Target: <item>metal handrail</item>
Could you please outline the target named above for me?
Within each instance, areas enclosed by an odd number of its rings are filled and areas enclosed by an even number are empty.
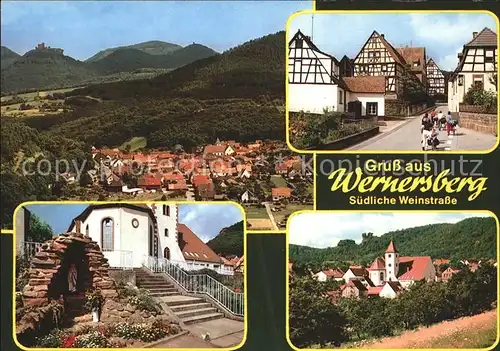
[[[243,293],[238,293],[219,282],[207,274],[190,274],[185,271],[178,265],[166,259],[147,256],[142,265],[156,273],[165,273],[180,286],[189,293],[206,294],[215,300],[230,313],[237,316],[244,316],[244,297]]]

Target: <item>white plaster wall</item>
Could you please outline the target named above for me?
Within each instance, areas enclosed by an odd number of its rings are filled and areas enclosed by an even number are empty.
[[[370,276],[370,280],[377,286],[378,286],[382,285],[383,281],[380,280],[380,270],[369,271]]]
[[[391,299],[396,297],[396,293],[392,289],[389,284],[385,284],[379,294],[380,297],[387,298],[391,298]]]
[[[130,262],[130,255],[132,256],[131,263],[134,267],[141,267],[144,259],[149,254],[149,226],[154,224],[147,213],[130,209],[120,208],[103,208],[93,210],[84,222],[82,222],[81,230],[85,235],[87,226],[89,226],[89,236],[102,248],[101,236],[102,230],[101,228],[103,219],[108,218],[113,218],[114,232],[114,251],[103,251],[104,255],[109,261],[110,267],[120,267],[124,262]],[[139,222],[138,228],[133,228],[132,221],[135,217]],[[72,231],[76,230],[74,226],[70,230]]]
[[[316,84],[289,84],[288,87],[289,96],[288,97],[289,111],[294,112],[299,112],[301,111],[315,113],[323,113],[323,109],[327,107],[329,111],[338,111],[338,103],[337,99],[338,95],[338,85]]]
[[[385,116],[385,97],[383,93],[356,93],[350,92],[348,95],[348,101],[360,101],[362,105],[362,115],[367,116],[366,105],[367,102],[374,102],[378,103],[378,116]]]
[[[170,208],[169,216],[163,214],[163,204],[157,204],[156,207],[155,215],[157,219],[159,240],[159,257],[164,259],[164,250],[167,246],[170,250],[170,260],[178,262],[185,262],[184,257],[179,247],[177,238],[178,208],[175,204],[164,204]],[[166,227],[168,230],[168,237],[164,235]]]
[[[323,272],[319,272],[315,274],[316,279],[321,282],[325,282],[327,280],[327,276]]]
[[[356,277],[353,272],[349,269],[343,276],[344,281],[347,283],[351,280],[351,279],[356,278]]]

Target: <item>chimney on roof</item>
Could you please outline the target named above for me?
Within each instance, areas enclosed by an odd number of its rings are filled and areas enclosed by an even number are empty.
[[[459,60],[463,57],[463,53],[458,53],[457,56]]]
[[[478,34],[478,31],[477,33],[476,31],[472,33],[473,37],[474,40],[477,36]]]
[[[310,41],[311,39],[311,37],[309,36],[305,36],[306,39]]]
[[[380,34],[381,38],[385,38],[385,36],[382,32],[382,34]]]

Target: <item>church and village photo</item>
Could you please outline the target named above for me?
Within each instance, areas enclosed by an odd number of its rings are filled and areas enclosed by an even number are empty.
[[[497,244],[498,220],[489,212],[364,212],[353,214],[319,211],[298,213],[290,218],[288,230],[288,335],[290,343],[299,348],[324,348],[339,347],[399,349],[412,348],[448,349],[453,348],[470,348],[474,349],[491,347],[497,341]]]
[[[287,77],[288,144],[297,150],[361,150],[380,151],[391,150],[422,151],[489,151],[497,144],[498,124],[497,100],[498,44],[498,20],[490,13],[459,13],[455,12],[362,14],[356,13],[317,13],[313,11],[304,11],[291,16],[287,28]]]
[[[194,348],[233,348],[243,343],[245,336],[245,256],[244,213],[239,205],[227,202],[204,204],[163,202],[149,203],[27,203],[18,207],[15,214],[15,317],[14,330],[18,346],[42,348]]]

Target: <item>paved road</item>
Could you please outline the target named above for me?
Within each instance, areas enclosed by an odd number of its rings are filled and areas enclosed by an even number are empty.
[[[275,221],[273,214],[271,210],[270,205],[271,204],[267,203],[265,205],[267,213],[272,224],[272,229],[275,230],[279,230],[278,226]]]
[[[348,150],[372,150],[376,151],[387,150],[402,150],[421,151],[421,133],[420,135],[421,116],[415,116],[408,121],[404,121],[402,125],[384,133],[382,133],[366,141],[352,147]],[[449,138],[444,130],[439,133],[440,144],[437,151],[483,151],[491,149],[496,144],[496,137],[493,135],[482,133],[467,129],[458,127],[455,136],[451,135]],[[448,110],[446,106],[440,106],[436,108],[437,112],[442,111],[445,115]]]

